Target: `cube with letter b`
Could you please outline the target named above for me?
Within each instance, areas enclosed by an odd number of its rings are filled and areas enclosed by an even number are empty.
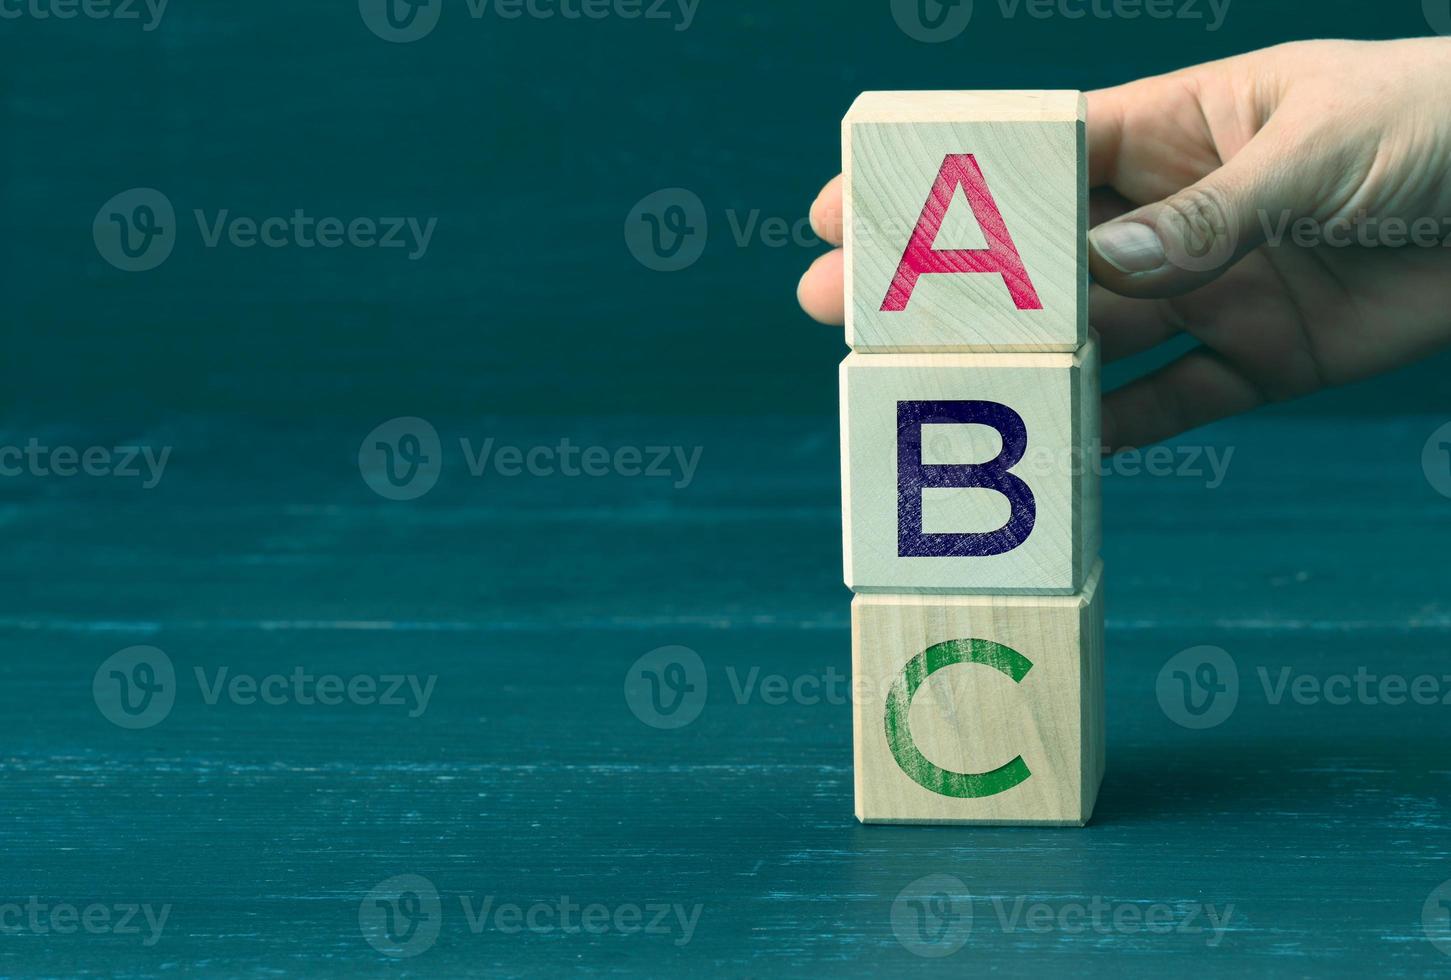
[[[1092,337],[1077,352],[1045,354],[850,354],[841,366],[845,583],[856,592],[1022,594],[1073,594],[1080,589],[1099,552],[1098,415],[1097,346]]]
[[[858,352],[1075,351],[1087,338],[1085,99],[1073,91],[998,92],[868,92],[859,97],[843,121],[844,213],[847,342]]]

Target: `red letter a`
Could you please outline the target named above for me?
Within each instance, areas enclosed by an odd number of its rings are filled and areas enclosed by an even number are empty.
[[[973,154],[957,154],[946,156],[881,307],[883,312],[899,312],[906,309],[919,276],[925,273],[999,273],[1002,277],[1018,310],[1038,310],[1043,308],[1041,302]],[[988,243],[987,249],[963,250],[936,250],[933,246],[957,186],[962,188]]]

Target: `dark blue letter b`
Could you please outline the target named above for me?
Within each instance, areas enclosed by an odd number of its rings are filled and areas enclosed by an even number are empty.
[[[899,401],[897,425],[899,557],[974,557],[1006,554],[1021,545],[1033,531],[1036,518],[1036,501],[1025,481],[1008,471],[1022,459],[1027,449],[1027,430],[1021,415],[1006,405],[987,401]],[[929,488],[984,489],[996,491],[1006,497],[1011,511],[1003,527],[989,532],[923,533],[923,492]],[[974,464],[924,464],[922,457],[922,431],[925,424],[975,424],[993,427],[1001,436],[1002,450],[993,460]]]

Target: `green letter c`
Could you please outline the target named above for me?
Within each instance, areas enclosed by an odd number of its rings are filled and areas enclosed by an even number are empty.
[[[1006,791],[1025,781],[1031,774],[1021,755],[1002,766],[984,773],[959,773],[936,766],[917,748],[909,727],[909,714],[912,698],[928,677],[942,668],[957,664],[980,664],[997,670],[1019,683],[1032,667],[1032,662],[1010,648],[986,639],[949,640],[930,647],[907,662],[891,687],[886,700],[885,728],[888,745],[898,765],[914,782],[939,795],[964,799],[989,797]]]

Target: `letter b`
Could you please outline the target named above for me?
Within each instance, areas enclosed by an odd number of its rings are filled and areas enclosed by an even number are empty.
[[[842,365],[843,425],[844,582],[856,592],[1071,595],[1079,590],[1098,551],[1098,482],[1090,465],[1099,399],[1096,347],[1090,342],[1077,354],[850,354]]]
[[[1002,555],[1024,544],[1036,524],[1037,509],[1034,494],[1023,480],[1009,471],[1022,459],[1028,447],[1028,433],[1022,417],[1009,406],[989,401],[898,401],[897,408],[898,522],[898,556],[903,557],[966,557]],[[927,488],[986,489],[998,492],[1009,502],[1010,514],[1004,526],[989,532],[925,533],[923,527],[923,496]],[[1001,451],[990,461],[968,464],[925,464],[922,459],[922,431],[925,424],[976,424],[994,428],[1001,438]]]

